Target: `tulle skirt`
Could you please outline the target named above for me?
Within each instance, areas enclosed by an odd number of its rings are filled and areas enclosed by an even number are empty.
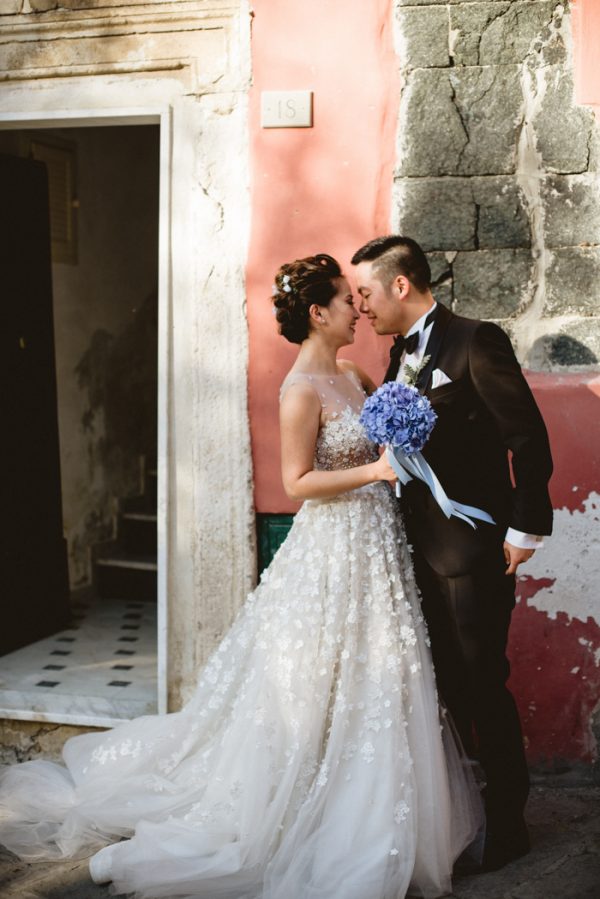
[[[194,897],[243,899],[401,899],[407,894],[433,898],[448,893],[453,862],[482,830],[482,804],[468,764],[438,706],[427,635],[401,523],[388,485],[375,484],[327,501],[306,501],[268,571],[202,672],[192,700],[178,713],[135,719],[105,733],[76,736],[64,745],[64,766],[41,760],[1,769],[0,782],[0,842],[27,860],[86,856],[99,851],[92,861],[95,877],[113,881],[113,891],[144,897]]]

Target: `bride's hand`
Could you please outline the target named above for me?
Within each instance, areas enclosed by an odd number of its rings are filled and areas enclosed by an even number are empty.
[[[387,481],[393,485],[397,479],[397,476],[388,461],[387,451],[384,451],[378,460],[372,464],[373,470],[373,481]]]

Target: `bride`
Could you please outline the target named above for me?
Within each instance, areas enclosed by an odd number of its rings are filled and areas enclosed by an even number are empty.
[[[0,842],[27,860],[93,855],[89,867],[94,882],[113,882],[113,892],[145,897],[193,897],[247,899],[399,899],[408,894],[434,898],[450,891],[452,863],[475,837],[482,823],[479,796],[464,757],[438,707],[428,641],[403,529],[389,483],[395,475],[366,437],[358,418],[365,396],[375,385],[352,363],[335,359],[339,348],[353,342],[358,315],[348,283],[334,259],[320,254],[282,266],[275,278],[274,305],[281,334],[301,349],[281,389],[282,473],[288,496],[304,502],[286,540],[199,677],[193,699],[178,713],[140,718],[105,733],[80,735],[65,743],[63,766],[42,759],[3,769],[0,788]]]

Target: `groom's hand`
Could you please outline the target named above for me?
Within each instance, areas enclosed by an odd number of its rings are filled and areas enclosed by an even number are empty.
[[[515,574],[519,565],[531,558],[536,550],[517,547],[505,541],[503,545],[504,555],[507,566],[505,573],[507,575]]]

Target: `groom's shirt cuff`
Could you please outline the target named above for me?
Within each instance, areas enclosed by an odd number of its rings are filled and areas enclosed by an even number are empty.
[[[544,547],[544,541],[543,536],[532,535],[524,533],[509,527],[506,533],[505,540],[510,544],[519,548],[535,550]]]

